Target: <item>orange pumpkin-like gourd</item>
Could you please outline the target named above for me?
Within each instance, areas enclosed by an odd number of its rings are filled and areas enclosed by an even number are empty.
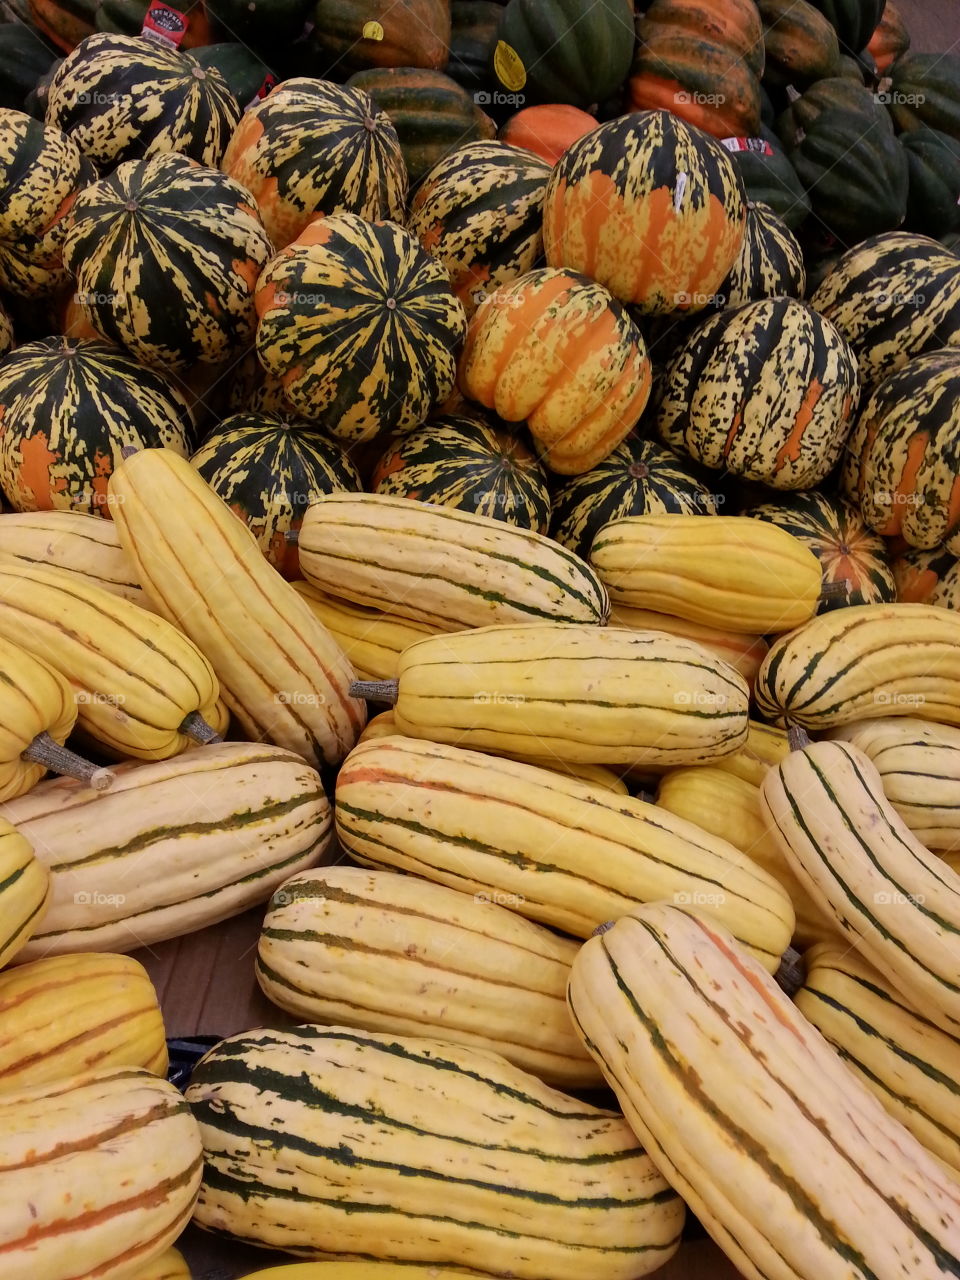
[[[499,132],[499,140],[534,153],[552,165],[556,163],[573,142],[597,128],[597,120],[582,109],[567,104],[544,104],[526,108],[511,116]]]

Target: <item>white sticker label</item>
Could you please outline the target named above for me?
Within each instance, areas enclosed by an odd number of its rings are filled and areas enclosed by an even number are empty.
[[[688,176],[685,171],[678,172],[674,198],[674,209],[678,213],[682,203],[687,184]]]
[[[774,154],[771,144],[761,137],[731,137],[721,140],[721,144],[730,152],[750,152],[770,156]]]

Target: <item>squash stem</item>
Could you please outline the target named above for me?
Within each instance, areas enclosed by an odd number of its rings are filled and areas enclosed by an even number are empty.
[[[789,946],[781,958],[780,966],[774,976],[776,981],[783,991],[791,998],[804,985],[805,977],[805,970],[801,953]]]
[[[198,710],[187,715],[179,727],[180,732],[190,737],[195,741],[204,745],[218,743],[224,740],[200,714]]]
[[[21,755],[23,759],[42,766],[52,772],[87,784],[96,790],[101,791],[109,789],[115,781],[115,775],[108,769],[95,765],[54,740],[47,732],[40,732]]]
[[[791,751],[796,751],[801,750],[810,744],[811,739],[802,726],[791,722],[788,726],[788,744]]]
[[[351,683],[348,692],[351,697],[395,705],[398,697],[398,680],[381,680],[379,681],[356,681]]]

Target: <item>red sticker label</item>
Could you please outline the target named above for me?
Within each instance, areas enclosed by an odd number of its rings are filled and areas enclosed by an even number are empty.
[[[730,152],[751,152],[769,156],[774,154],[771,144],[761,137],[731,137],[722,140],[722,145]]]
[[[256,94],[251,99],[246,105],[244,109],[248,110],[256,105],[266,97],[278,83],[277,77],[272,73],[268,73]]]
[[[141,36],[178,48],[183,39],[188,27],[188,18],[181,12],[157,0],[150,4],[145,16],[141,32]]]

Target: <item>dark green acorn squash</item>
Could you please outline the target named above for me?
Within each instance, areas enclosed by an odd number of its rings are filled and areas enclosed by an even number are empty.
[[[492,60],[503,10],[502,6],[493,0],[454,0],[451,7],[452,23],[449,57],[444,72],[471,94],[485,91],[489,93],[493,84]]]
[[[731,156],[741,175],[749,200],[770,207],[793,231],[803,224],[810,212],[810,200],[776,134],[770,129],[762,125],[755,149],[732,151]]]
[[[901,143],[907,154],[909,170],[909,185],[906,229],[937,238],[960,230],[960,142],[943,133],[922,126],[901,135]]]
[[[279,80],[279,74],[275,66],[270,65],[244,44],[233,42],[223,42],[196,49],[193,55],[198,63],[204,68],[215,67],[221,74],[240,105],[244,108],[251,103],[271,76]]]
[[[57,56],[47,41],[37,29],[18,22],[7,22],[0,25],[0,108],[22,111],[26,109],[25,100],[35,88],[39,79],[49,72]]]
[[[41,74],[23,101],[22,109],[40,122],[45,123],[50,89],[57,72],[64,61],[63,57],[58,57],[52,62],[47,70]]]
[[[519,106],[542,102],[566,103],[584,107],[600,102],[617,91],[629,74],[634,48],[634,24],[632,0],[536,0],[510,0],[504,10],[494,62],[498,85],[504,91],[524,94]],[[509,47],[505,57],[502,45]]]
[[[861,81],[857,81],[841,76],[835,76],[816,82],[801,95],[792,100],[777,122],[777,132],[788,153],[802,141],[803,135],[811,128],[822,113],[829,110],[851,113],[867,118],[878,117],[882,119],[884,114],[871,93]]]
[[[431,168],[448,154],[468,142],[494,138],[497,126],[474,101],[474,97],[448,76],[440,72],[416,68],[377,68],[357,73],[347,81],[347,87],[365,91],[389,118],[395,128],[406,165],[411,186],[416,185]]]
[[[236,41],[248,46],[253,53],[264,57],[296,39],[302,32],[310,16],[312,0],[206,0],[206,7],[220,33],[217,38]]]
[[[812,0],[815,7],[830,21],[837,33],[840,44],[844,51],[855,56],[865,49],[882,16],[886,0]]]
[[[903,131],[914,129],[922,125],[941,131],[960,141],[960,53],[908,53],[894,64],[890,72],[891,83],[887,92],[888,106],[897,128]]]
[[[836,33],[830,22],[807,0],[758,0],[758,7],[764,26],[765,65],[764,78],[767,84],[780,88],[791,85],[801,89],[815,81],[837,75],[839,67],[840,50]]]

